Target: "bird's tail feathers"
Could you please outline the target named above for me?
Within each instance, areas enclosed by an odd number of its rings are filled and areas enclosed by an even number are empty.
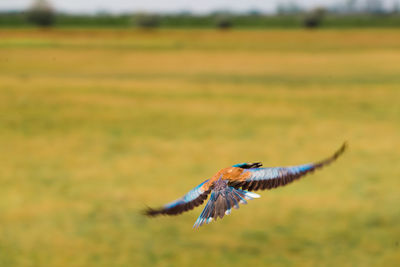
[[[193,228],[197,228],[201,226],[205,223],[210,223],[213,219],[222,218],[226,215],[230,214],[232,208],[238,209],[240,204],[247,204],[247,200],[250,200],[261,197],[258,194],[228,186],[227,186],[221,190],[211,192],[211,196],[202,212],[194,224]]]

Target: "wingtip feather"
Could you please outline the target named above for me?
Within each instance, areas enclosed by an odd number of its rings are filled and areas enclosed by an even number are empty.
[[[141,213],[145,216],[152,217],[158,215],[160,213],[158,209],[155,209],[148,207],[141,211]]]
[[[339,149],[334,155],[334,157],[335,159],[345,152],[348,148],[348,143],[346,140]]]

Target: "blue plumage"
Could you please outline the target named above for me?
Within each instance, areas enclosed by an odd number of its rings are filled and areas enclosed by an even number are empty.
[[[205,207],[193,226],[193,228],[197,228],[206,223],[210,223],[213,219],[222,218],[226,215],[230,214],[232,208],[238,209],[240,204],[247,204],[247,200],[251,200],[255,198],[259,198],[259,195],[251,192],[239,189],[229,186],[227,181],[220,179],[214,183],[214,188],[208,201]]]
[[[162,214],[167,215],[175,215],[192,209],[202,204],[210,193],[210,198],[201,214],[196,221],[193,227],[197,228],[204,224],[223,217],[231,213],[232,208],[238,209],[240,204],[246,204],[248,200],[261,197],[251,191],[270,189],[286,185],[300,178],[309,173],[330,163],[339,157],[345,150],[347,144],[344,144],[337,152],[327,159],[315,163],[286,167],[279,167],[261,168],[262,164],[260,162],[250,163],[242,163],[236,164],[231,167],[224,168],[219,171],[212,177],[194,188],[181,198],[157,209],[148,208],[144,213],[149,216],[154,216]]]
[[[182,198],[167,204],[163,207],[166,209],[169,209],[183,204],[188,203],[194,200],[200,196],[201,194],[205,193],[205,190],[202,188],[205,183],[209,181],[210,180],[206,180],[191,190],[185,195]]]
[[[254,181],[267,180],[274,179],[282,177],[286,175],[296,175],[300,173],[306,172],[314,168],[316,166],[312,164],[305,164],[303,165],[296,166],[290,167],[282,167],[260,168],[245,169],[244,172],[250,172],[251,174],[249,179],[246,180],[250,181]]]

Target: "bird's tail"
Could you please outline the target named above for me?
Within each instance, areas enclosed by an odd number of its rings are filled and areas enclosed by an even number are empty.
[[[210,198],[207,203],[204,209],[194,224],[193,228],[197,228],[201,226],[205,223],[210,223],[214,219],[215,221],[218,217],[222,218],[226,215],[230,214],[232,208],[238,209],[240,204],[247,204],[247,200],[250,200],[261,197],[258,194],[228,186],[227,185],[218,189],[216,188],[212,190]]]

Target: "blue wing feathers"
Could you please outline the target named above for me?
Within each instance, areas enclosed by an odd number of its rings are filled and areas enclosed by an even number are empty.
[[[284,175],[295,175],[299,173],[306,172],[314,168],[314,164],[306,164],[297,166],[289,167],[283,167],[261,168],[257,168],[245,170],[244,172],[250,172],[251,174],[250,179],[249,177],[248,181],[256,181],[274,179],[281,177]]]
[[[209,180],[207,180],[202,183],[191,190],[181,198],[169,203],[158,209],[148,208],[145,212],[146,215],[153,216],[160,214],[165,214],[172,215],[179,214],[185,211],[190,210],[202,204],[207,197],[210,191],[208,189],[206,192],[203,186]]]
[[[338,158],[345,150],[347,146],[345,142],[336,153],[326,159],[316,163],[305,164],[296,166],[284,167],[260,168],[253,168],[245,169],[242,174],[248,176],[246,180],[232,183],[237,188],[242,187],[242,189],[255,190],[261,190],[274,188],[288,184],[314,170],[322,167],[332,162]]]
[[[192,201],[199,197],[199,196],[205,192],[202,188],[202,186],[209,180],[207,180],[197,186],[193,189],[191,190],[185,195],[182,198],[172,202],[165,205],[164,208],[171,208],[175,206],[180,205],[191,202]]]
[[[209,223],[213,220],[216,220],[218,217],[222,219],[224,215],[230,215],[232,207],[239,209],[239,203],[246,204],[247,200],[251,200],[260,196],[257,194],[229,186],[226,186],[212,191],[210,198],[207,203],[204,209],[196,221],[193,227],[197,228],[205,223]]]

